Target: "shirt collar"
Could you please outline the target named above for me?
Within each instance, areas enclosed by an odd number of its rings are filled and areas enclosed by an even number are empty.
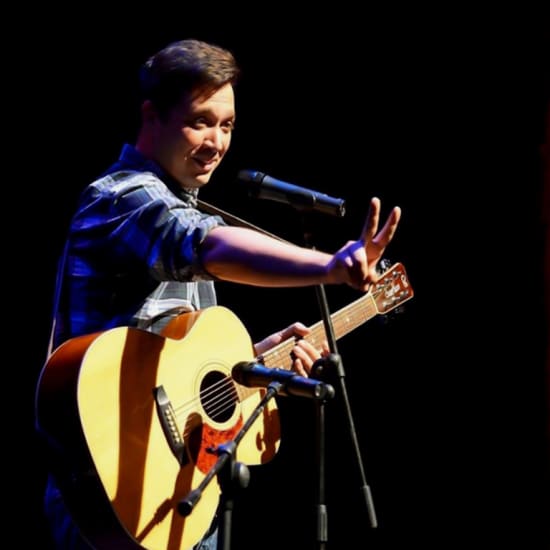
[[[189,202],[193,207],[197,207],[198,194],[199,188],[182,188],[178,181],[169,174],[164,171],[155,161],[147,158],[143,155],[133,146],[129,144],[124,144],[117,163],[124,168],[140,171],[146,171],[154,173],[172,192],[187,202]]]

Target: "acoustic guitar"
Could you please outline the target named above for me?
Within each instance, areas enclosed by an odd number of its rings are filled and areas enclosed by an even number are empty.
[[[220,488],[215,478],[207,486],[190,514],[185,516],[178,512],[178,505],[205,477],[218,459],[215,448],[233,439],[257,406],[266,390],[241,386],[231,376],[232,366],[243,361],[260,361],[268,367],[290,368],[289,356],[295,343],[292,338],[281,343],[259,358],[253,358],[253,344],[244,324],[228,309],[218,305],[195,312],[182,314],[172,321],[162,335],[128,327],[120,327],[71,339],[61,345],[50,355],[39,376],[36,393],[36,425],[45,442],[46,455],[68,507],[84,535],[98,548],[162,550],[186,550],[198,542],[209,528],[218,506]],[[402,264],[396,262],[367,293],[330,316],[337,339],[379,314],[385,314],[412,298],[414,293]],[[249,465],[264,464],[273,458],[279,449],[281,433],[276,400],[271,399],[237,446],[236,460]],[[323,322],[312,325],[308,340],[320,346],[326,336]]]

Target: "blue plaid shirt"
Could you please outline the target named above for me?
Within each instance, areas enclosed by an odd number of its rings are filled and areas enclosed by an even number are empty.
[[[52,343],[54,348],[69,338],[119,326],[131,326],[159,333],[169,321],[178,314],[215,305],[214,277],[205,271],[197,255],[197,248],[211,229],[224,223],[221,217],[208,215],[197,210],[197,190],[184,190],[155,163],[145,158],[132,146],[124,145],[118,161],[104,175],[84,189],[71,223],[65,251],[60,263],[56,297],[55,329]]]

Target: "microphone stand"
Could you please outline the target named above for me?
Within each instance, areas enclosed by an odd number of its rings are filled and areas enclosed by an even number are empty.
[[[219,509],[221,517],[218,529],[217,550],[230,550],[231,541],[232,514],[234,506],[234,497],[237,489],[248,487],[250,476],[249,468],[244,464],[235,461],[235,455],[238,444],[245,435],[271,398],[279,392],[284,385],[279,382],[272,382],[268,385],[264,395],[247,420],[243,425],[233,440],[218,446],[212,452],[218,455],[218,459],[197,488],[189,492],[187,496],[178,503],[178,512],[183,516],[190,515],[206,488],[215,476],[217,475],[221,491]]]
[[[375,529],[378,525],[372,496],[366,477],[361,455],[355,426],[345,383],[345,373],[341,358],[338,353],[335,334],[325,292],[324,285],[316,285],[317,298],[321,312],[330,352],[329,356],[318,360],[313,366],[311,375],[320,377],[336,372],[343,400],[354,452],[359,470],[361,485],[361,490],[367,510],[370,526]],[[317,516],[317,539],[321,550],[325,549],[328,538],[327,522],[328,517],[325,499],[325,417],[324,400],[319,400],[316,413],[317,427],[317,438],[316,443],[317,449],[318,493]],[[253,229],[284,242],[288,241],[230,213],[199,199],[197,204],[202,210],[215,215],[219,215],[232,225]],[[308,237],[311,233],[308,229],[303,213],[308,209],[294,206],[302,215],[303,239],[306,247],[313,248]]]
[[[311,376],[321,379],[326,376],[332,376],[336,374],[343,400],[354,452],[359,469],[362,493],[365,500],[369,521],[372,528],[377,528],[377,520],[370,488],[367,483],[356,431],[345,383],[345,373],[341,357],[338,353],[336,339],[324,286],[320,284],[315,287],[317,299],[321,313],[330,352],[328,356],[317,360],[312,367]],[[328,540],[328,514],[325,499],[325,444],[326,434],[324,401],[319,400],[316,412],[317,428],[316,432],[318,487],[317,520],[317,538],[320,549],[324,549]],[[311,230],[310,232],[305,220],[306,216],[302,214],[303,235],[305,246],[314,249],[314,245],[310,241]]]

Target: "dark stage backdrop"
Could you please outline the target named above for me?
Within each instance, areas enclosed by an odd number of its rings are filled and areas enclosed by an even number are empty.
[[[530,550],[546,547],[548,536],[546,325],[543,298],[542,166],[540,158],[548,85],[542,53],[549,42],[535,18],[512,25],[517,33],[530,30],[526,41],[501,31],[492,18],[449,22],[445,16],[431,25],[418,13],[413,20],[375,15],[363,20],[350,10],[321,25],[273,10],[277,24],[268,31],[271,13],[251,13],[251,24],[159,11],[123,25],[84,11],[67,24],[40,28],[25,58],[34,71],[24,90],[33,168],[25,167],[25,186],[32,194],[32,256],[25,282],[33,294],[25,313],[32,311],[31,343],[20,347],[25,410],[32,412],[34,386],[46,352],[56,264],[78,192],[117,157],[122,142],[133,140],[137,124],[136,73],[145,57],[172,40],[191,36],[214,41],[235,51],[245,73],[237,91],[238,118],[232,149],[201,197],[286,239],[301,243],[306,230],[317,247],[331,251],[360,234],[370,196],[380,196],[385,215],[394,204],[403,208],[402,224],[386,256],[404,264],[416,294],[399,315],[373,319],[338,342],[362,457],[379,521],[379,530],[370,530],[340,393],[326,406],[328,548],[449,548],[477,543],[492,548],[502,540]],[[314,408],[312,402],[280,398],[284,443],[274,462],[252,470],[251,486],[238,498],[234,516],[233,549],[317,548],[315,527],[316,471]],[[298,319],[310,324],[321,319],[314,289],[261,289],[219,284],[219,301],[236,313],[255,340]],[[256,169],[277,178],[346,199],[346,217],[302,216],[288,206],[250,199],[234,178],[241,168]],[[29,483],[33,537],[46,541],[40,513],[44,474],[39,456]],[[331,312],[358,297],[348,288],[326,288]],[[26,414],[26,426],[32,442],[32,414]]]

